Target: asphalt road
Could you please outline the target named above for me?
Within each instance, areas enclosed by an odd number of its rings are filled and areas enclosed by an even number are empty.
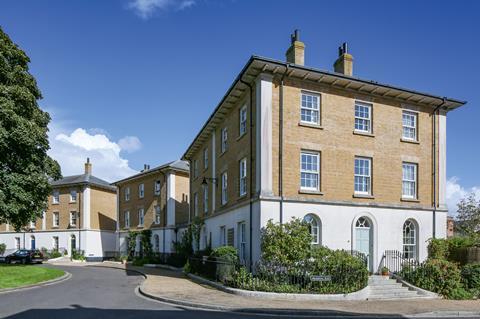
[[[0,318],[23,318],[74,319],[78,318],[87,319],[111,319],[133,318],[137,319],[160,318],[193,318],[197,319],[210,318],[214,319],[219,318],[239,319],[252,318],[263,319],[276,317],[291,318],[293,316],[279,316],[246,314],[187,309],[147,299],[138,295],[135,291],[136,287],[142,282],[143,277],[136,273],[113,269],[93,267],[60,267],[72,274],[72,279],[53,285],[3,294],[0,294]],[[344,314],[326,311],[324,316],[319,316],[319,318],[333,317],[342,318]],[[401,316],[388,316],[382,318],[398,318]],[[375,319],[379,316],[370,316]]]

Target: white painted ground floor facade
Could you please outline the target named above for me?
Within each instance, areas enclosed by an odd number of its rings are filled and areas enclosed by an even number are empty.
[[[181,240],[185,228],[166,227],[162,228],[149,229],[152,231],[151,237],[151,242],[152,248],[155,253],[165,254],[169,254],[174,252],[174,242]],[[128,255],[128,251],[129,231],[123,230],[117,233],[118,240],[117,241],[117,251],[119,251],[121,255]],[[135,253],[139,253],[141,249],[141,243],[140,245],[141,237],[139,230],[135,240],[136,241],[135,248]]]
[[[0,233],[0,243],[6,243],[7,250],[18,249],[40,249],[45,248],[49,251],[57,249],[61,252],[66,251],[69,257],[71,255],[72,249],[83,250],[88,261],[101,260],[115,252],[117,243],[115,231],[97,230],[83,230],[67,230],[20,232],[6,232]]]
[[[410,257],[421,261],[426,259],[428,240],[433,237],[433,211],[429,210],[388,207],[361,206],[356,204],[283,201],[283,221],[287,222],[293,217],[304,219],[311,223],[312,240],[316,243],[334,249],[355,250],[367,255],[370,270],[376,273],[381,262],[382,256],[386,250],[395,250],[406,253]],[[239,251],[240,256],[247,265],[251,248],[253,265],[260,257],[261,230],[269,220],[280,222],[280,202],[276,199],[256,200],[252,205],[252,238],[250,247],[250,209],[248,204],[215,216],[207,217],[201,237],[201,250],[210,240],[213,248],[227,244],[234,245]],[[436,238],[446,238],[446,211],[436,211],[435,216]]]

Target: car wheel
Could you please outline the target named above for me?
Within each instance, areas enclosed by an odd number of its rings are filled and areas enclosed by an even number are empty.
[[[6,265],[7,264],[11,264],[11,260],[7,258],[5,260]]]

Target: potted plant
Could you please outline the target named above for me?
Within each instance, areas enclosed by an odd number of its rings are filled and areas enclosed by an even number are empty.
[[[381,268],[381,275],[384,276],[389,276],[389,270],[388,268],[384,266],[384,267]]]
[[[125,255],[122,255],[120,258],[122,264],[126,264],[126,263],[128,259],[129,258]]]

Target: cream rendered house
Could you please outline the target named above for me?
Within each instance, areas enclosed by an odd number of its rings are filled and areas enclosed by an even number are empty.
[[[448,112],[462,106],[465,102],[363,79],[353,76],[353,58],[345,45],[341,46],[332,72],[305,66],[305,45],[295,31],[284,62],[257,56],[250,58],[182,157],[190,162],[191,205],[190,216],[202,216],[205,220],[201,243],[204,248],[210,240],[213,247],[229,244],[237,247],[244,264],[251,265],[259,259],[261,230],[269,220],[285,222],[296,216],[310,223],[313,244],[362,252],[367,256],[370,270],[376,271],[386,250],[399,250],[406,258],[422,260],[427,257],[427,240],[433,237],[442,238],[446,236],[447,209],[446,204],[446,117]]]

